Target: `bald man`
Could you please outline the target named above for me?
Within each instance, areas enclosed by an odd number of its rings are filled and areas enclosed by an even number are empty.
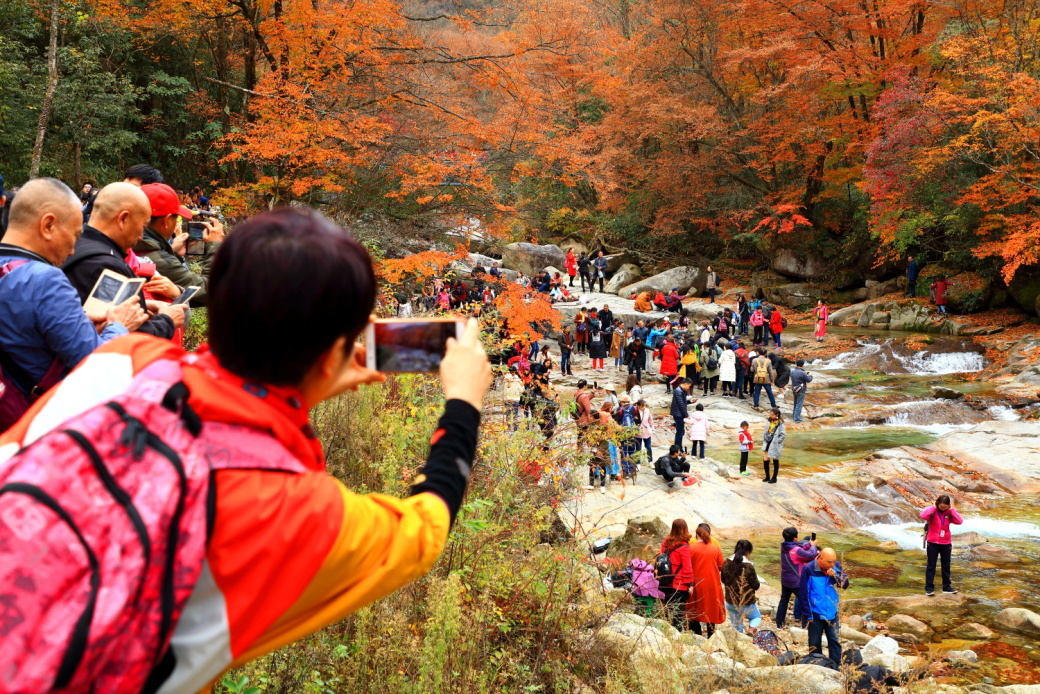
[[[90,223],[84,226],[82,235],[76,243],[74,255],[63,264],[63,270],[79,294],[81,302],[85,302],[104,269],[129,278],[136,276],[126,261],[127,253],[142,237],[145,226],[151,218],[151,208],[147,197],[138,187],[126,182],[116,182],[103,187],[95,199]],[[139,300],[141,308],[149,312],[152,317],[138,328],[140,332],[163,338],[172,338],[177,327],[183,326],[185,306],[169,305],[147,300],[141,293]]]
[[[10,210],[9,227],[0,246],[0,346],[0,364],[4,388],[0,400],[0,431],[6,430],[30,404],[101,344],[138,327],[146,318],[144,311],[132,302],[111,309],[96,320],[101,334],[84,312],[76,291],[59,267],[71,254],[82,229],[81,206],[74,193],[60,181],[48,178],[32,180],[21,189]]]
[[[832,548],[824,548],[817,558],[801,570],[798,605],[802,619],[809,620],[808,629],[809,644],[813,652],[822,654],[822,638],[825,633],[828,641],[828,657],[836,664],[840,664],[842,650],[840,644],[838,614],[839,616],[840,596],[837,589],[848,589],[849,580]]]

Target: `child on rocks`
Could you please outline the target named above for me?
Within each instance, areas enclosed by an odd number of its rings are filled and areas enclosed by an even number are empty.
[[[709,432],[709,425],[707,417],[704,413],[704,408],[702,404],[697,404],[694,412],[685,420],[688,428],[689,436],[692,442],[691,455],[704,459],[706,442]],[[699,445],[699,456],[698,453],[698,443]]]
[[[740,475],[745,478],[751,474],[747,469],[749,453],[753,450],[753,438],[749,431],[749,423],[743,420],[740,424],[740,430],[738,434],[738,439],[740,454]]]

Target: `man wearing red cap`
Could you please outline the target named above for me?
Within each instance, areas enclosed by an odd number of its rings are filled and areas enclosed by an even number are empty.
[[[175,249],[175,245],[181,248],[188,235],[182,233],[183,239],[178,239],[181,218],[191,220],[194,214],[179,202],[176,192],[169,186],[163,183],[151,183],[141,187],[151,205],[151,219],[142,237],[135,245],[133,250],[139,256],[145,256],[154,262],[159,273],[181,287],[197,286],[202,288],[189,302],[194,306],[205,306],[210,264],[217,248],[224,235],[222,223],[215,219],[207,219],[202,221],[206,228],[203,234],[205,246],[202,274],[196,274],[189,269],[181,254]]]

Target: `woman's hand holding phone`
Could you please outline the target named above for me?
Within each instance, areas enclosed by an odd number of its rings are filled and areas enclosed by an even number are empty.
[[[492,371],[489,361],[479,338],[480,331],[478,321],[470,318],[460,339],[449,338],[445,355],[440,364],[440,373],[446,400],[457,399],[467,402],[479,411],[482,406],[482,402],[492,383]]]

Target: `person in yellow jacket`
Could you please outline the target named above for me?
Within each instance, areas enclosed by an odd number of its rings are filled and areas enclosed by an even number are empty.
[[[356,341],[369,322],[377,291],[371,260],[362,246],[331,221],[312,211],[279,209],[246,220],[224,242],[214,258],[209,283],[209,347],[188,355],[169,341],[138,334],[117,338],[87,357],[60,385],[52,389],[0,438],[0,471],[8,459],[70,418],[102,404],[126,390],[135,374],[159,360],[177,361],[189,393],[187,403],[203,422],[250,428],[271,437],[270,447],[288,451],[307,471],[293,474],[252,469],[218,469],[213,473],[210,536],[201,574],[149,679],[149,691],[185,693],[204,690],[228,670],[302,638],[375,601],[429,571],[442,550],[465,493],[476,452],[481,402],[491,383],[491,371],[473,319],[460,341],[451,340],[439,368],[446,402],[425,466],[418,471],[407,498],[355,493],[325,471],[324,449],[308,419],[311,406],[384,377],[366,367],[365,348]],[[0,507],[0,543],[8,530]]]
[[[696,350],[689,345],[683,346],[683,353],[680,359],[679,366],[679,380],[686,378],[692,379],[696,385],[700,366],[697,357]]]

